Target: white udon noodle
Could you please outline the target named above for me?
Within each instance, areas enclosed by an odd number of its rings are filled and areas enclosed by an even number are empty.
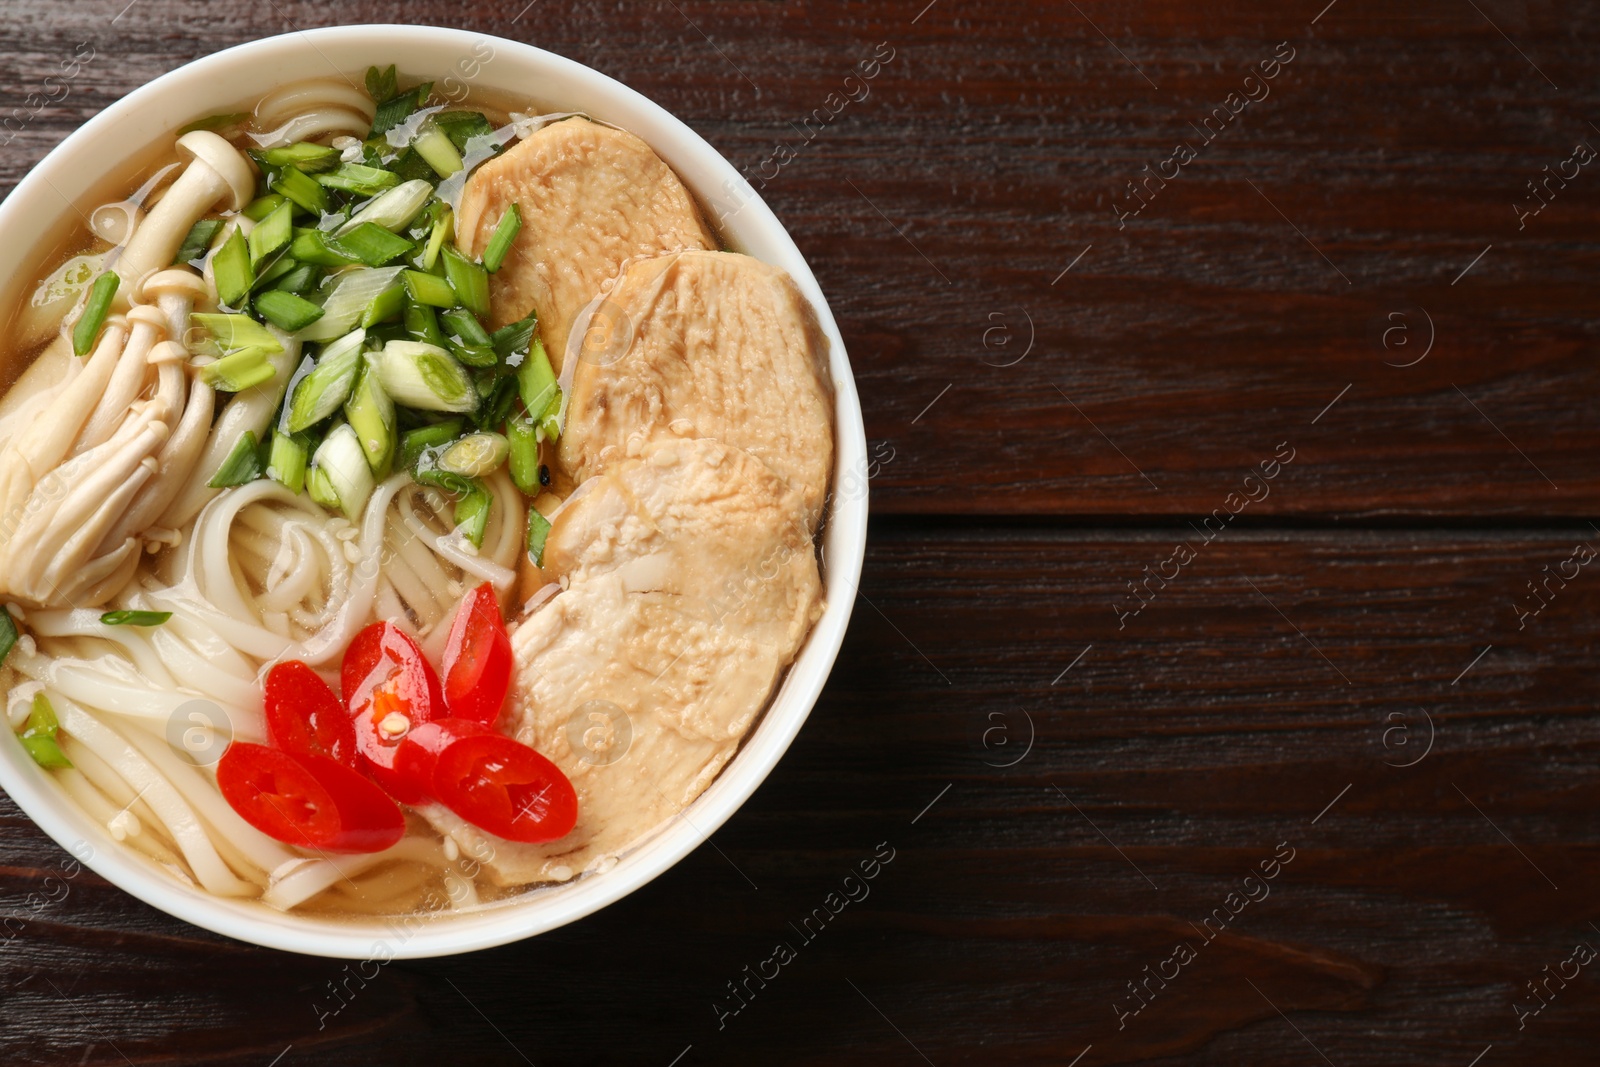
[[[24,680],[9,693],[11,722],[19,722],[36,692],[45,692],[61,721],[63,748],[75,766],[55,775],[64,792],[112,835],[181,878],[219,896],[256,899],[286,910],[324,894],[342,911],[379,911],[415,892],[425,878],[414,869],[434,870],[457,908],[477,902],[476,891],[456,852],[414,819],[405,838],[385,852],[356,856],[317,855],[283,845],[252,828],[222,799],[210,766],[229,739],[215,730],[216,718],[239,740],[265,740],[260,679],[272,663],[300,658],[332,679],[338,656],[360,628],[377,619],[389,618],[427,644],[439,642],[465,589],[486,580],[504,597],[513,587],[525,515],[521,496],[503,469],[485,480],[495,499],[480,553],[455,532],[450,499],[397,473],[377,487],[357,523],[332,514],[270,480],[258,480],[214,496],[176,546],[141,561],[137,574],[112,607],[173,612],[166,624],[150,628],[103,625],[98,610],[31,610],[24,616],[29,636],[18,642],[9,663]],[[209,716],[187,705],[209,700],[222,714]],[[174,736],[201,758],[188,760],[173,745]]]

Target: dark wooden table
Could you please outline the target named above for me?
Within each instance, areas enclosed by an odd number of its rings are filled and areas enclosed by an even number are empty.
[[[763,191],[813,264],[848,340],[876,462],[867,573],[843,655],[809,724],[771,779],[712,842],[626,901],[554,934],[469,957],[384,966],[319,1026],[345,965],[235,945],[158,914],[84,872],[58,904],[29,906],[66,857],[8,803],[0,804],[0,910],[22,924],[0,947],[0,1062],[8,1064],[1074,1064],[1535,1064],[1595,1061],[1600,973],[1583,965],[1600,944],[1599,574],[1591,564],[1600,496],[1596,272],[1600,264],[1600,164],[1574,162],[1600,144],[1600,3],[1545,0],[1173,0],[615,3],[269,0],[135,0],[10,0],[0,11],[0,114],[27,115],[0,164],[6,188],[75,125],[148,78],[231,43],[331,22],[437,22],[530,41],[592,65],[661,101],[752,174],[784,143],[794,153]],[[809,941],[795,931],[863,859],[893,850],[876,880]],[[894,57],[812,140],[795,129],[881,47]],[[740,1004],[729,995],[783,940],[796,956]],[[84,41],[96,55],[58,100],[44,80]]]

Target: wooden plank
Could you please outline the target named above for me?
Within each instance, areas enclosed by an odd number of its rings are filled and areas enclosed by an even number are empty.
[[[786,1063],[918,1062],[1007,1064],[1089,1064],[1152,1062],[1299,1064],[1318,1061],[1307,1040],[1337,1064],[1466,1063],[1491,1043],[1495,1062],[1566,1062],[1587,1054],[1600,995],[1586,970],[1519,1031],[1515,1005],[1582,940],[1596,947],[1600,722],[1593,702],[1600,585],[1586,565],[1520,631],[1513,601],[1595,535],[1583,530],[1234,532],[1208,545],[1122,630],[1108,605],[1126,578],[1169,553],[1177,531],[932,530],[904,520],[877,526],[855,622],[824,700],[775,774],[711,843],[630,899],[554,934],[468,958],[384,965],[318,1030],[344,965],[233,946],[156,915],[84,872],[61,901],[27,910],[64,856],[9,807],[0,846],[0,911],[26,923],[0,950],[0,1060],[21,1063],[117,1059],[108,1042],[136,1062],[221,1062],[227,1053],[294,1063],[344,1062],[358,1043],[375,1062],[673,1062]],[[1195,959],[1166,964],[1181,943]]]
[[[1138,515],[1207,513],[1278,441],[1291,440],[1308,456],[1293,486],[1256,509],[1281,515],[1577,515],[1600,509],[1600,479],[1589,462],[1590,430],[1600,416],[1591,282],[1600,239],[1600,202],[1587,167],[1521,228],[1514,206],[1580,142],[1600,144],[1585,115],[1600,114],[1591,68],[1600,11],[1593,3],[1414,4],[1401,13],[1372,0],[1342,0],[1312,25],[1313,11],[1242,3],[936,4],[777,6],[759,2],[535,5],[513,0],[475,8],[418,0],[405,15],[529,39],[623,79],[685,118],[758,182],[813,264],[845,331],[880,463],[874,506],[881,512]],[[139,1],[114,22],[86,23],[74,8],[28,0],[0,12],[7,41],[0,114],[25,118],[0,166],[3,189],[77,123],[159,72],[230,43],[340,18],[319,5]],[[1194,128],[1286,40],[1295,57],[1209,142]],[[1128,182],[1142,179],[1187,138],[1200,154],[1129,219]],[[85,44],[98,51],[77,77],[62,83],[59,66]],[[858,76],[881,44],[893,54],[869,81]]]

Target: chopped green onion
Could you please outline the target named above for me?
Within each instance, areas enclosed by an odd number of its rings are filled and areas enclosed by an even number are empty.
[[[491,343],[500,357],[508,366],[518,367],[526,356],[531,344],[537,325],[537,313],[530,313],[527,317],[500,328],[491,335]]]
[[[417,86],[410,90],[385,98],[380,98],[369,137],[374,138],[380,137],[402,123],[421,107],[431,94],[433,84],[429,82]]]
[[[341,337],[359,325],[372,304],[398,283],[402,268],[397,266],[381,268],[359,268],[346,271],[336,276],[332,288],[323,302],[325,317],[297,335],[303,341],[326,341]]]
[[[540,490],[538,437],[533,420],[521,413],[513,413],[507,418],[506,433],[509,449],[509,468],[512,479],[517,488],[526,495],[533,496]]]
[[[290,247],[289,255],[298,261],[322,267],[336,268],[351,265],[357,261],[355,257],[334,246],[326,234],[319,230],[307,229],[297,233]]]
[[[253,264],[258,264],[267,257],[289,243],[293,236],[292,205],[284,200],[266,218],[259,222],[249,235],[248,242]]]
[[[393,171],[404,181],[420,179],[431,182],[437,177],[432,169],[413,148],[407,147],[386,168]]]
[[[227,392],[241,392],[270,380],[276,374],[273,366],[265,357],[267,353],[263,348],[244,348],[200,368],[199,373],[200,379],[218,391]]]
[[[274,193],[258,198],[247,205],[240,213],[253,221],[259,222],[267,217],[287,200],[284,196]]]
[[[328,206],[328,197],[326,189],[313,178],[296,168],[290,167],[281,171],[272,187],[275,191],[311,214],[319,216],[327,212]]]
[[[465,164],[455,145],[442,129],[430,122],[426,121],[411,145],[441,179],[449,178],[462,170]]]
[[[413,301],[441,308],[452,308],[458,303],[456,294],[447,280],[438,276],[408,269],[401,275],[406,289]]]
[[[445,445],[459,436],[463,428],[463,422],[459,417],[413,429],[402,435],[400,444],[399,465],[405,469],[415,469],[418,461],[425,452]]]
[[[444,327],[453,331],[459,341],[466,344],[483,347],[492,347],[491,337],[483,328],[475,315],[465,309],[459,308],[440,313],[439,320]]]
[[[173,265],[184,265],[200,259],[209,248],[211,243],[224,224],[223,220],[204,218],[197,221],[190,229],[173,261]]]
[[[207,350],[226,352],[249,348],[260,349],[268,353],[282,351],[282,345],[267,328],[247,315],[234,314],[194,313],[190,319],[211,334],[215,340],[214,346],[206,346]]]
[[[173,613],[169,611],[116,610],[102,613],[99,621],[105,625],[128,625],[142,627],[151,627],[161,625],[170,619]]]
[[[504,463],[510,450],[507,438],[498,433],[487,431],[479,431],[462,437],[440,453],[437,463],[441,469],[468,477],[481,477],[491,473]]]
[[[481,548],[494,498],[493,494],[478,482],[473,481],[468,492],[456,501],[455,516],[458,531],[476,548]]]
[[[266,150],[262,155],[265,162],[272,167],[287,167],[305,170],[318,170],[334,166],[340,155],[337,149],[327,146],[306,142],[299,142],[294,144]]]
[[[344,163],[334,170],[316,175],[315,180],[324,186],[360,195],[375,195],[396,185],[399,181],[398,176],[389,171],[360,164]]]
[[[494,132],[494,127],[481,112],[461,110],[463,111],[447,111],[436,113],[432,118],[433,123],[445,131],[456,148],[463,152],[467,152],[471,141],[476,138],[491,136]]]
[[[544,414],[551,402],[559,393],[556,376],[546,354],[542,341],[535,337],[526,356],[517,369],[517,378],[519,391],[525,407],[531,417],[538,419]]]
[[[0,662],[3,662],[17,642],[20,636],[14,619],[6,608],[0,605]]]
[[[422,342],[392,340],[387,343],[375,359],[380,383],[396,403],[420,410],[466,413],[476,409],[479,398],[464,369],[444,350]]]
[[[240,230],[236,226],[228,238],[213,257],[212,262],[215,283],[220,300],[227,306],[238,307],[251,290],[254,279],[253,269],[246,240]]]
[[[372,302],[362,316],[361,325],[368,328],[392,319],[401,314],[406,302],[406,292],[402,286],[394,286],[381,293]]]
[[[356,432],[347,424],[340,423],[330,432],[315,453],[316,470],[324,476],[334,498],[346,517],[354,520],[359,517],[375,486],[375,480]]]
[[[305,435],[299,434],[290,435],[274,430],[265,475],[286,487],[291,493],[298,494],[304,489],[308,455],[308,441]]]
[[[392,232],[403,230],[421,213],[434,193],[434,186],[425,180],[417,179],[405,182],[377,196],[345,223],[336,231],[340,236],[364,223],[370,223]]]
[[[302,329],[323,316],[324,312],[322,307],[292,293],[277,288],[258,294],[254,300],[254,308],[259,315],[278,328],[291,333]]]
[[[483,268],[490,273],[498,272],[522,227],[520,208],[517,203],[512,203],[499,221],[482,256]]]
[[[312,264],[295,263],[287,257],[279,262],[290,262],[291,268],[274,281],[273,288],[298,295],[303,294],[313,287],[320,274],[320,270]]]
[[[19,737],[25,749],[37,764],[47,769],[69,768],[73,766],[61,750],[56,739],[60,727],[58,719],[48,699],[43,692],[35,693],[32,710]]]
[[[340,250],[345,252],[369,267],[379,267],[412,250],[412,242],[370,222],[361,222],[353,228],[337,237],[332,243]]]
[[[396,447],[397,419],[394,404],[380,383],[371,361],[366,360],[345,407],[346,418],[357,436],[374,475],[381,478],[387,474]]]
[[[562,429],[563,401],[561,389],[557,388],[556,392],[540,419],[539,426],[546,440],[555,440],[561,435]]]
[[[207,483],[208,488],[226,488],[245,484],[261,477],[262,471],[259,459],[259,445],[255,434],[249,430],[245,430],[213,477]]]
[[[440,328],[434,307],[408,300],[404,313],[404,321],[407,332],[411,339],[431,344],[442,348],[446,346],[447,342]]]
[[[90,288],[84,310],[74,327],[72,336],[74,353],[80,357],[89,353],[108,315],[120,282],[119,276],[114,272],[107,272],[100,275]]]
[[[396,65],[390,64],[386,69],[375,66],[369,67],[365,77],[365,85],[368,93],[375,102],[381,102],[395,96],[397,92],[397,82]]]
[[[270,262],[257,276],[252,286],[252,291],[273,287],[279,287],[274,285],[278,280],[296,269],[296,264],[292,257],[287,255],[277,255]]]
[[[287,403],[286,418],[283,428],[288,433],[298,433],[332,415],[348,398],[362,364],[362,349],[365,339],[365,330],[359,329],[325,347],[314,368],[297,381]]]
[[[436,201],[432,210],[433,218],[429,239],[424,252],[422,264],[425,270],[432,271],[445,242],[453,236],[453,212],[449,206],[440,201]]]
[[[460,304],[480,317],[486,317],[490,314],[488,283],[488,274],[483,267],[468,260],[448,244],[443,250],[446,277],[457,296]]]
[[[243,125],[251,119],[251,113],[231,113],[214,115],[194,121],[180,128],[177,132],[178,136],[197,131],[213,131],[229,127]]]
[[[530,507],[528,511],[528,527],[526,541],[526,549],[529,557],[536,566],[543,566],[543,550],[552,524],[537,510]]]
[[[339,499],[325,470],[314,467],[307,472],[306,486],[309,494],[314,502],[327,509],[334,510],[340,507]]]

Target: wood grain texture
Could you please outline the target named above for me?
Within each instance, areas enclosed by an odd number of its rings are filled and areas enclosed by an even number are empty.
[[[1593,1058],[1600,978],[1549,979],[1582,941],[1600,948],[1596,663],[1600,577],[1547,578],[1600,533],[1580,517],[1599,512],[1594,283],[1600,256],[1600,175],[1587,166],[1519,231],[1514,205],[1581,140],[1598,147],[1600,3],[1508,0],[1247,4],[1237,0],[850,4],[711,0],[628,3],[240,0],[14,0],[0,10],[0,190],[84,119],[157,74],[229,44],[316,25],[397,20],[462,26],[540,44],[627,82],[683,118],[751,176],[784,144],[796,154],[761,189],[811,261],[848,341],[872,444],[873,538],[852,628],[824,698],[776,773],[712,841],[640,892],[586,920],[527,942],[463,958],[361,967],[241,947],[157,914],[84,870],[0,800],[0,1062],[23,1064],[1074,1064],[1540,1064]],[[1157,164],[1286,40],[1295,59],[1133,218],[1126,184]],[[797,128],[882,41],[895,51],[866,94],[810,140]],[[97,57],[58,95],[59,63],[87,42]],[[779,941],[796,952],[773,979],[753,980]],[[870,882],[844,880],[882,848],[894,853]],[[862,885],[815,933],[805,919]]]
[[[1278,1010],[1338,1065],[1467,1061],[1492,1042],[1496,1063],[1572,1061],[1591,1045],[1599,996],[1586,972],[1521,1031],[1513,1005],[1581,940],[1600,946],[1594,806],[1600,799],[1600,728],[1592,681],[1600,582],[1585,570],[1521,631],[1504,606],[1549,559],[1565,559],[1584,532],[1251,532],[1216,540],[1124,630],[1105,606],[1124,576],[1164,554],[1180,531],[924,530],[903,519],[877,525],[854,628],[822,703],[777,772],[714,841],[647,888],[596,916],[532,941],[459,959],[372,966],[331,1016],[346,966],[233,945],[152,913],[84,872],[62,900],[29,910],[64,855],[13,811],[0,842],[0,911],[25,923],[0,951],[0,1060],[27,1063],[95,1062],[175,1062],[264,1062],[292,1044],[282,1063],[386,1062],[520,1062],[617,1063],[713,1063],[918,1062],[906,1039],[936,1064],[1064,1063],[1093,1044],[1083,1063],[1308,1063],[1317,1058]],[[1128,982],[1141,982],[1186,942],[1196,957],[1136,1015]],[[740,1011],[726,989],[769,961],[781,940],[797,953]],[[858,897],[825,924],[792,927],[852,887]],[[872,880],[847,880],[864,859],[893,851]],[[1293,856],[1265,881],[1260,866],[1287,851]]]
[[[79,122],[157,73],[231,43],[313,25],[393,20],[463,26],[534,42],[599,68],[669,106],[755,180],[808,256],[843,325],[873,438],[889,441],[898,458],[878,484],[879,512],[1134,514],[1209,512],[1226,483],[1270,444],[1299,431],[1348,384],[1350,392],[1313,430],[1321,451],[1305,484],[1265,508],[1281,514],[1582,514],[1600,509],[1600,479],[1589,462],[1589,429],[1598,420],[1593,273],[1600,251],[1600,178],[1587,167],[1521,230],[1513,206],[1581,140],[1599,146],[1600,89],[1590,75],[1600,24],[1594,3],[1423,0],[1398,13],[1372,0],[1342,0],[1313,26],[1303,6],[1169,0],[1069,5],[941,0],[911,24],[920,4],[721,2],[476,4],[467,16],[456,3],[139,0],[113,23],[115,3],[15,0],[0,17],[9,46],[0,109],[24,120],[0,166],[7,185]],[[1286,40],[1296,56],[1210,144],[1193,129]],[[867,90],[809,140],[800,126],[882,42],[894,52]],[[1201,153],[1135,217],[1118,222],[1129,190],[1187,138]],[[85,41],[97,54],[69,84],[46,80]],[[796,155],[762,182],[780,144]]]

